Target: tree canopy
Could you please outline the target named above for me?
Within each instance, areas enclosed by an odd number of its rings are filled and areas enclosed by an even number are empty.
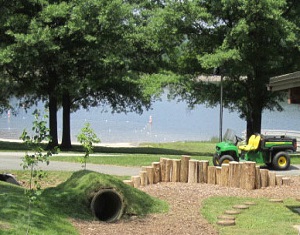
[[[63,135],[62,146],[71,147],[70,132],[70,111],[76,111],[79,107],[87,108],[102,105],[110,105],[115,112],[126,112],[131,111],[142,112],[143,107],[149,108],[151,101],[151,95],[145,95],[144,88],[148,84],[145,74],[158,72],[161,49],[156,47],[146,29],[149,12],[155,5],[143,5],[141,0],[140,5],[120,0],[91,0],[49,1],[44,0],[25,6],[21,0],[20,5],[8,4],[7,18],[3,18],[2,31],[6,37],[1,46],[0,63],[3,73],[7,74],[14,85],[14,96],[22,97],[23,101],[29,105],[40,100],[46,101],[50,112],[50,129],[53,145],[57,145],[57,119],[56,114],[59,107],[63,107]]]
[[[241,117],[247,121],[247,136],[261,131],[262,110],[267,109],[282,109],[279,104],[280,94],[268,92],[266,86],[270,77],[299,69],[299,2],[280,0],[276,1],[268,0],[238,0],[232,1],[216,0],[214,1],[169,1],[164,10],[163,20],[166,28],[171,28],[175,35],[170,37],[170,41],[176,42],[177,54],[170,53],[170,58],[180,74],[185,75],[175,87],[174,92],[190,102],[191,106],[200,103],[206,103],[210,105],[216,105],[219,101],[220,94],[218,84],[207,83],[197,79],[200,74],[213,75],[213,69],[218,68],[224,78],[224,95],[225,107],[239,112]]]

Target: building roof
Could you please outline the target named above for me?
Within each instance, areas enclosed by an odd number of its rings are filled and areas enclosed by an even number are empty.
[[[270,81],[268,85],[268,88],[273,91],[286,90],[297,87],[300,87],[300,71],[298,71],[296,72],[287,74],[274,77],[270,78]]]

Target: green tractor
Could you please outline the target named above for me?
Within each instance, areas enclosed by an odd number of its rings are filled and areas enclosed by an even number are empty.
[[[297,148],[297,144],[296,139],[284,136],[274,136],[258,134],[252,135],[249,139],[247,145],[239,145],[242,140],[241,138],[235,135],[233,131],[228,129],[224,136],[224,140],[216,145],[216,152],[213,157],[213,162],[215,166],[220,166],[224,163],[228,163],[231,161],[255,161],[253,162],[264,164],[273,169],[278,170],[285,170],[289,168],[290,164],[290,155],[288,154],[295,152]]]

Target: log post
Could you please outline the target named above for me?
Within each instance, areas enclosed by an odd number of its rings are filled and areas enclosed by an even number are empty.
[[[140,176],[132,176],[131,179],[133,183],[134,188],[139,188],[141,184],[141,180]]]
[[[288,177],[283,177],[282,180],[282,184],[285,185],[290,185],[291,183],[291,179]]]
[[[240,165],[239,163],[235,161],[231,161],[230,163],[229,161],[229,175],[228,179],[229,183],[229,187],[233,187],[238,188],[240,187]]]
[[[276,173],[274,172],[269,171],[269,186],[274,187],[276,186]]]
[[[256,189],[260,189],[261,187],[261,177],[260,170],[260,166],[256,166],[256,180],[255,187]]]
[[[207,183],[208,172],[208,168],[209,162],[208,160],[201,160],[199,163],[199,183]]]
[[[216,168],[216,184],[219,185],[220,185],[221,179],[221,171],[222,167],[218,166]]]
[[[133,186],[133,181],[131,180],[123,180],[123,184],[124,183],[133,187],[134,185]]]
[[[162,158],[160,159],[161,171],[161,180],[162,182],[166,182],[166,167],[168,158]]]
[[[181,161],[180,174],[180,182],[182,182],[187,183],[188,181],[189,164],[189,160],[192,158],[188,156],[186,156],[185,155],[181,157]]]
[[[173,159],[172,172],[172,182],[179,182],[180,180],[180,169],[181,165],[180,167],[181,160],[179,159]]]
[[[214,166],[208,166],[208,184],[216,184],[216,167]]]
[[[152,166],[154,169],[154,184],[159,183],[157,182],[161,182],[161,173],[160,162],[154,162],[153,161]]]
[[[188,183],[197,183],[198,181],[198,160],[190,160],[189,163],[189,170],[188,179]]]
[[[226,187],[228,186],[229,170],[229,164],[222,164],[221,171],[220,185]]]
[[[260,169],[261,181],[261,186],[262,188],[267,187],[268,187],[269,183],[269,173],[268,175],[269,170],[265,169]]]
[[[173,163],[172,159],[167,159],[166,165],[165,178],[165,182],[169,182],[171,181],[172,167]]]
[[[149,167],[146,167],[147,180],[148,184],[153,184],[154,182],[154,168],[151,166],[147,166]]]
[[[256,163],[254,162],[252,162],[248,161],[250,162],[245,162],[240,166],[242,166],[241,171],[241,176],[240,187],[244,189],[251,190],[255,189],[256,173]]]
[[[147,172],[145,171],[140,171],[141,185],[142,186],[146,186],[148,183],[147,176]]]
[[[277,175],[276,178],[276,185],[281,186],[282,186],[282,180],[283,176],[281,175]]]

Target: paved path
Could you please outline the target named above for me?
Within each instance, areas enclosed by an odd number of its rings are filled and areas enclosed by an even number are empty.
[[[87,169],[90,170],[106,174],[116,175],[123,176],[131,176],[138,175],[141,169],[140,167],[127,167],[108,165],[91,164],[87,164]],[[22,157],[24,157],[24,152],[0,152],[0,172],[7,172],[10,170],[22,170],[22,166],[20,165],[22,162]],[[81,164],[77,163],[63,162],[51,161],[49,165],[43,164],[40,165],[42,170],[47,170],[56,171],[54,170],[63,171],[77,171],[82,169]],[[294,176],[300,176],[300,165],[292,165],[288,170],[284,171],[275,171],[277,175]],[[75,155],[82,156],[82,154],[68,154],[73,156]],[[103,154],[103,156],[114,156],[109,154]],[[62,153],[61,155],[66,156],[66,153]],[[100,155],[96,154],[98,156]]]
[[[127,167],[107,165],[87,164],[87,169],[90,170],[106,174],[116,175],[123,176],[131,176],[139,174],[141,167]],[[23,169],[21,165],[24,154],[23,152],[0,152],[0,171],[4,172],[11,170],[21,170]],[[48,166],[45,164],[38,164],[42,170],[56,171],[54,170],[63,171],[77,171],[83,169],[80,163],[61,162],[55,161],[50,161],[50,164]],[[68,155],[64,153],[61,155],[65,156]],[[69,154],[73,156],[78,154]],[[107,153],[105,156],[109,156]],[[82,156],[82,154],[80,155],[77,156]]]

